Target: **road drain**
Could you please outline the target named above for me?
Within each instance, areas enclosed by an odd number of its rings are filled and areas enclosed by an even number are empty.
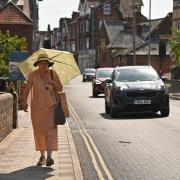
[[[119,143],[126,144],[130,144],[132,142],[126,141],[118,141]]]

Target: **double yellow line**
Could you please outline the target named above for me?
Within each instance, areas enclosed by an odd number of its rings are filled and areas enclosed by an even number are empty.
[[[81,121],[79,117],[70,103],[69,101],[68,104],[70,111],[71,115],[76,122],[76,123],[78,126],[79,131],[84,141],[89,153],[92,160],[93,165],[95,169],[100,180],[105,180],[104,176],[103,174],[105,173],[109,180],[113,180],[113,178],[103,159],[93,140],[90,135],[89,135],[84,127],[80,127],[80,123]],[[103,169],[103,173],[102,171]]]

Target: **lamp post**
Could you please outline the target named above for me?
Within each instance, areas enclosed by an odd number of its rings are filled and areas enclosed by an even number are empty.
[[[135,39],[136,33],[136,21],[135,6],[135,0],[132,0],[132,8],[133,14],[132,12],[133,18],[133,65],[136,65],[136,37]]]
[[[151,63],[151,0],[149,0],[149,32],[148,45],[148,65],[152,64]]]
[[[36,40],[37,26],[37,1],[35,0],[33,0],[33,21],[34,19],[33,25],[33,29],[34,27],[33,32],[33,51],[37,50],[36,49]]]
[[[39,15],[38,10],[38,2],[40,1],[44,1],[42,0],[33,0],[33,18],[34,22],[33,27],[34,28],[33,33],[33,51],[35,51],[37,47],[36,46],[37,41],[37,37],[38,25],[39,27],[38,22],[38,13]]]
[[[93,50],[94,48],[94,6],[91,6],[91,22],[92,22],[91,27],[92,35],[91,33],[92,36],[91,38],[92,42],[92,46],[91,44]]]

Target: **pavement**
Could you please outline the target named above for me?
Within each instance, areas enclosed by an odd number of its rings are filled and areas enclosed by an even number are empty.
[[[165,73],[165,77],[167,77],[167,81],[165,81],[165,83],[169,90],[170,94],[170,98],[173,99],[180,100],[180,80],[176,80],[176,81],[171,79],[171,77],[170,73],[166,74]]]
[[[80,166],[74,142],[72,136],[71,131],[69,127],[68,122],[62,126],[58,126],[58,151],[54,152],[52,156],[55,161],[54,165],[50,167],[43,166],[41,167],[36,166],[38,160],[41,154],[35,150],[32,127],[30,117],[30,112],[18,111],[18,128],[13,130],[0,144],[0,180],[83,180],[82,172]]]
[[[166,73],[163,75],[166,79],[164,82],[166,86],[167,88],[168,86],[169,91],[169,95],[170,99],[180,100],[180,80],[172,80],[171,77],[171,73]]]

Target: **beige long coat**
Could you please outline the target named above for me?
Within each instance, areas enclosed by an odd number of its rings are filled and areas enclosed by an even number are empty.
[[[25,97],[27,101],[27,94],[29,94],[30,89],[32,90],[31,105],[31,114],[32,124],[34,132],[34,137],[36,149],[38,151],[44,151],[49,150],[56,151],[58,148],[57,131],[57,127],[54,123],[54,110],[56,103],[54,92],[52,85],[47,84],[51,78],[50,71],[48,70],[44,78],[43,79],[40,75],[39,70],[35,70],[29,74],[27,84],[25,91]],[[52,70],[53,74],[53,79],[56,83],[56,91],[62,91],[62,85],[56,72]]]

